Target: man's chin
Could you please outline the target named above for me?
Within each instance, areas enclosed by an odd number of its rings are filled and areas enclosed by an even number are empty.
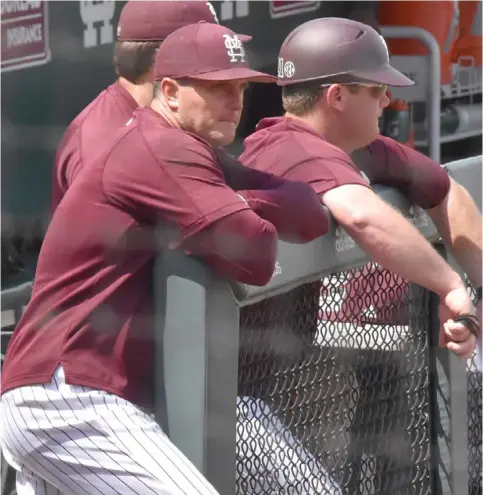
[[[210,142],[215,146],[226,146],[230,145],[233,141],[235,137],[235,132],[220,132],[216,131],[210,134]]]
[[[370,145],[373,142],[381,135],[380,131],[378,126],[373,133],[366,136],[364,140],[361,140],[361,143],[359,143],[359,148],[363,148]]]

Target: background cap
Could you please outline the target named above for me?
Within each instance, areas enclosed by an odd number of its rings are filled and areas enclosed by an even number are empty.
[[[180,27],[202,21],[213,23],[218,23],[215,11],[211,3],[202,0],[188,1],[173,0],[153,1],[138,1],[130,0],[125,5],[121,12],[117,30],[117,37],[119,41],[163,41],[167,36]]]
[[[157,82],[166,76],[175,79],[185,78],[222,81],[227,80],[247,79],[256,82],[276,82],[276,77],[250,69],[246,57],[242,41],[247,38],[237,34],[223,26],[202,21],[197,23],[182,27],[170,34],[162,44],[157,52],[154,71]]]
[[[317,79],[326,79],[332,83],[354,82],[377,83],[386,84],[392,86],[409,86],[415,83],[389,64],[389,53],[385,40],[370,26],[353,20],[338,18],[321,18],[304,23],[291,32],[285,40],[280,50],[278,65],[278,84],[282,86]]]

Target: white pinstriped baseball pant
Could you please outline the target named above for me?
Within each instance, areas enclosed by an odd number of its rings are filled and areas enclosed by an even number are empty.
[[[17,470],[17,495],[112,495],[116,494],[207,495],[218,495],[216,491],[193,465],[169,440],[154,420],[131,403],[106,392],[65,384],[63,369],[58,367],[50,384],[21,387],[5,393],[2,398],[2,447],[6,461]],[[298,495],[340,495],[341,491],[330,479],[325,470],[299,447],[291,435],[281,424],[262,401],[244,398],[238,401],[237,448],[237,473],[256,481],[246,495],[273,493],[277,495],[287,493],[289,485],[305,486]],[[240,451],[240,440],[246,440],[250,436],[250,451]],[[290,479],[285,479],[284,469],[286,462],[291,462]]]
[[[118,495],[156,494],[167,495],[217,495],[216,491],[195,467],[169,440],[155,421],[131,403],[106,392],[65,384],[63,369],[58,367],[50,384],[21,387],[5,393],[2,398],[2,444],[5,460],[17,470],[17,487],[18,495],[34,494],[39,495]]]

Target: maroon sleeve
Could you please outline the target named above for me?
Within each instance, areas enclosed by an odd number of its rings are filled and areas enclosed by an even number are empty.
[[[153,224],[168,222],[179,229],[182,238],[185,239],[220,219],[250,207],[226,183],[222,172],[210,147],[191,135],[175,129],[159,132],[159,128],[153,128],[153,136],[142,134],[135,128],[130,131],[129,136],[121,137],[108,159],[104,169],[103,182],[105,193],[113,203],[127,210],[142,222]]]
[[[66,192],[72,179],[72,176],[81,165],[81,160],[78,142],[78,128],[74,127],[69,127],[63,137],[58,147],[55,157],[55,161],[52,179],[51,208],[51,213],[53,214]]]
[[[275,227],[255,214],[240,196],[225,183],[223,174],[208,146],[188,134],[174,130],[156,136],[156,142],[152,147],[146,146],[134,129],[128,137],[121,138],[108,159],[104,169],[103,182],[104,192],[112,204],[128,212],[140,221],[154,226],[167,224],[174,227],[180,235],[182,248],[202,258],[221,274],[247,283],[262,285],[268,282],[273,273],[278,240]]]
[[[221,219],[188,239],[180,246],[189,254],[200,258],[219,274],[225,277],[249,284],[260,286],[267,284],[270,280],[274,272],[278,243],[277,231],[273,225],[257,216],[253,211],[245,210]]]
[[[329,229],[329,217],[322,205],[316,192],[309,186],[300,182],[287,181],[282,186],[271,190],[238,191],[248,202],[253,211],[273,224],[276,228],[281,239],[287,242],[296,243],[307,243],[327,233]]]
[[[372,182],[381,184],[396,188],[412,203],[424,209],[429,209],[441,204],[449,192],[450,182],[449,176],[442,166],[423,154],[388,137],[381,136],[366,148],[353,154],[353,158],[356,164],[365,172]]]
[[[307,243],[328,232],[329,226],[328,216],[314,190],[309,186],[301,182],[290,181],[265,172],[246,167],[233,157],[223,150],[217,150],[217,154],[228,184],[241,195],[258,215],[272,223],[276,228],[281,239],[288,242],[297,243]]]

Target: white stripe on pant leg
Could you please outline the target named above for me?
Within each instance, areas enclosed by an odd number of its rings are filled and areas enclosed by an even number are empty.
[[[90,422],[85,409],[79,398],[65,397],[62,391],[62,384],[58,384],[54,375],[55,394],[60,396],[60,403],[58,407],[52,402],[53,407],[58,411],[59,417],[71,427],[72,431],[68,435],[73,438],[75,445],[74,449],[78,451],[85,451],[89,458],[89,464],[92,460],[99,468],[94,468],[96,473],[108,486],[109,490],[113,489],[117,493],[124,493],[128,495],[135,495],[143,489],[148,495],[157,493],[139,478],[131,477],[123,480],[126,471],[122,464],[117,461],[111,451],[116,450],[116,446]],[[44,387],[46,401],[50,401],[49,396],[53,394],[48,387]]]
[[[296,495],[342,495],[342,490],[335,481],[331,479],[325,468],[308,452],[303,447],[273,413],[264,401],[247,397],[237,397],[237,476],[244,478],[252,479],[256,486],[253,495],[268,493],[280,494],[291,493],[290,488],[295,486],[303,490]],[[242,449],[242,441],[247,447]]]
[[[87,494],[85,490],[73,492],[51,471],[55,470],[58,474],[58,468],[47,460],[42,458],[37,452],[30,456],[26,451],[19,454],[20,447],[17,445],[20,441],[25,445],[27,444],[32,445],[26,438],[22,431],[18,428],[17,437],[14,441],[10,438],[10,444],[17,447],[11,450],[6,444],[3,449],[5,457],[9,456],[11,458],[7,461],[17,472],[17,476],[21,473],[25,472],[29,473],[41,473],[53,482],[52,487],[57,486],[61,486],[63,490],[58,492],[66,495],[78,493]],[[10,434],[15,435],[11,430],[7,435],[6,429],[10,429],[5,421],[4,424],[6,437],[10,437]],[[27,461],[27,465],[19,464],[16,460]],[[33,471],[26,466],[30,466],[35,471]],[[63,477],[62,472],[60,477]]]
[[[143,429],[142,430],[150,440],[152,448],[161,448],[166,453],[168,461],[170,462],[175,472],[179,472],[181,477],[186,478],[191,484],[195,484],[200,493],[211,495],[216,494],[215,490],[209,482],[191,462],[169,439],[164,433],[156,422],[152,421],[143,411],[137,410],[134,415],[142,418],[142,421],[146,421],[153,425],[153,428]],[[128,411],[125,407],[129,405],[127,402],[117,398],[117,403],[124,403],[124,407],[120,407],[120,411],[125,415],[124,421],[128,429],[133,425],[133,415],[128,413]]]
[[[10,404],[11,424],[15,425],[20,437],[19,440],[25,448],[29,444],[33,450],[24,454],[20,459],[20,463],[26,466],[42,479],[46,479],[54,485],[59,487],[65,494],[85,494],[89,495],[90,492],[74,479],[76,471],[63,464],[55,451],[49,450],[46,455],[46,450],[39,438],[31,430],[38,431],[40,427],[36,417],[28,407],[20,405],[24,403],[22,396],[22,391],[33,396],[32,387],[25,387],[21,389],[14,389],[12,392],[12,399]],[[16,423],[14,416],[15,411],[22,420],[23,428],[20,423]],[[59,465],[63,466],[63,470]]]
[[[142,430],[157,428],[158,434],[153,446],[146,449],[144,445],[142,452],[136,451],[136,447],[141,446],[139,441],[140,433],[134,434],[132,430],[139,429],[132,421],[126,425],[124,421],[120,421],[118,416],[108,411],[110,407],[119,413],[123,408],[128,410],[127,417],[134,415],[140,410],[128,402],[101,391],[94,391],[80,387],[71,386],[61,383],[60,385],[65,400],[68,390],[69,396],[73,394],[77,396],[80,405],[95,414],[95,425],[97,433],[101,430],[120,454],[125,453],[125,462],[129,461],[128,471],[132,474],[130,483],[139,477],[150,478],[155,481],[157,493],[188,494],[197,494],[202,493],[191,485],[187,487],[179,487],[171,479],[174,475],[170,471],[178,466],[172,465],[169,457],[164,451],[160,449],[160,445],[166,437],[157,424],[147,414],[141,413],[145,421],[142,425]],[[147,491],[145,486],[138,492],[143,494]],[[135,465],[134,459],[139,460],[139,464]],[[158,460],[165,461],[163,466]]]
[[[64,433],[61,428],[68,426],[63,423],[56,410],[47,410],[48,404],[42,403],[41,398],[36,394],[43,389],[41,386],[32,386],[28,387],[22,387],[13,391],[20,394],[23,403],[33,403],[37,402],[45,407],[32,408],[25,407],[26,414],[30,414],[35,420],[41,430],[41,432],[48,440],[42,447],[42,456],[53,461],[56,460],[59,467],[63,472],[68,471],[66,478],[62,481],[70,486],[70,480],[76,480],[76,484],[81,484],[88,493],[95,495],[103,495],[103,490],[110,488],[103,483],[96,484],[95,473],[91,468],[83,469],[80,463],[82,458],[80,451],[77,456],[73,455],[66,446],[68,437]],[[54,426],[54,422],[60,426]]]
[[[7,441],[8,443],[10,440],[10,432],[7,432],[7,425],[5,421],[3,421],[3,446],[2,450],[7,463],[16,471],[16,491],[17,495],[28,495],[33,494],[42,495],[47,494],[47,486],[53,487],[50,493],[55,494],[60,494],[59,490],[38,477],[24,466],[21,466],[13,460],[12,454],[8,449]]]
[[[100,435],[103,434],[113,448],[117,449],[126,454],[126,459],[133,457],[131,462],[136,462],[139,471],[147,473],[156,479],[161,479],[160,474],[160,468],[165,474],[165,478],[170,476],[159,464],[152,470],[150,465],[146,465],[146,458],[152,455],[146,452],[141,462],[133,461],[139,458],[132,453],[132,449],[120,440],[119,435],[116,430],[129,428],[113,418],[111,416],[108,421],[103,418],[98,406],[96,407],[95,402],[102,402],[102,407],[106,407],[105,402],[114,402],[118,400],[114,396],[97,391],[95,394],[91,391],[82,387],[82,394],[78,395],[80,403],[82,403],[83,407],[95,411],[96,415],[95,426],[92,421],[88,425]],[[143,483],[137,474],[129,483],[133,484],[136,482]],[[143,493],[143,487],[139,486],[139,493]],[[178,486],[174,493],[181,493]],[[144,491],[146,491],[146,485],[144,485]]]
[[[138,482],[141,478],[159,493],[195,495],[218,495],[212,487],[181,453],[174,459],[172,453],[175,448],[153,419],[132,404],[111,394],[82,387],[67,385],[64,378],[63,369],[56,370],[55,378],[58,384],[52,383],[45,388],[56,397],[62,396],[62,402],[69,404],[70,410],[78,408],[82,413],[79,418],[89,418],[89,425],[84,421],[82,429],[91,427],[90,432],[97,441],[104,440],[102,451],[109,447],[116,450],[125,466],[125,475],[131,474],[129,483]],[[191,466],[191,471],[183,468],[187,463]],[[146,488],[145,486],[138,491],[144,495]],[[146,433],[150,431],[151,439]]]
[[[13,391],[3,395],[2,399],[5,414],[4,421],[5,433],[7,430],[11,433],[12,437],[4,443],[4,455],[12,459],[7,461],[17,470],[21,470],[25,467],[39,476],[39,478],[48,480],[52,485],[60,487],[63,494],[70,495],[78,495],[76,494],[89,495],[79,484],[74,491],[62,481],[67,477],[52,461],[42,456],[40,450],[40,442],[35,436],[28,432],[28,426],[23,415],[22,409],[16,406],[13,396]]]
[[[96,404],[95,408],[121,444],[132,452],[134,457],[143,457],[143,465],[152,472],[160,472],[160,461],[165,466],[161,468],[164,472],[169,472],[169,480],[181,489],[183,494],[206,495],[217,495],[216,491],[191,463],[171,442],[154,420],[138,408],[123,399],[115,398],[115,403],[104,395],[104,404]],[[112,426],[119,425],[122,427],[117,429]]]
[[[54,429],[71,428],[68,433],[72,436],[72,426],[89,438],[83,442],[94,440],[97,450],[111,449],[111,454],[115,454],[117,469],[121,465],[124,469],[122,473],[124,482],[129,478],[129,483],[140,483],[138,493],[143,495],[148,493],[146,483],[151,487],[156,494],[173,495],[198,495],[200,491],[194,491],[192,487],[185,490],[168,487],[154,458],[160,454],[159,447],[155,449],[149,448],[144,457],[139,460],[139,464],[133,460],[134,455],[127,449],[119,448],[119,443],[116,438],[112,436],[111,427],[127,430],[121,425],[115,423],[113,415],[108,416],[107,422],[94,409],[92,405],[96,400],[106,408],[105,404],[110,402],[115,405],[118,398],[103,392],[89,390],[58,383],[63,392],[62,396],[53,383],[47,387],[37,386],[40,391],[35,392],[36,400],[42,402],[36,411],[32,406],[34,393],[23,390],[25,397],[30,399],[28,405],[19,401],[17,409],[23,412],[27,417],[28,426],[23,425],[23,434],[30,435],[29,426],[37,436],[44,434],[39,429],[39,425],[46,430],[46,440],[52,442],[51,437],[57,437],[62,436],[57,432],[53,433]],[[42,447],[42,455],[55,464],[61,464],[65,471],[75,455],[79,446],[75,442],[62,438],[57,440],[64,443],[60,447],[65,457],[65,463],[60,463],[58,455],[50,449],[50,444],[45,448],[37,438],[34,443],[36,447]],[[166,437],[152,419],[145,415],[148,420],[154,424],[165,442]],[[146,470],[143,464],[151,464],[155,473],[151,474]],[[26,451],[19,457],[32,459],[32,455]],[[136,413],[137,408],[125,401],[119,401],[126,404]],[[92,472],[82,471],[83,476],[93,477]],[[84,483],[88,491],[83,494],[95,491]],[[32,461],[31,465],[34,469],[40,469]],[[118,493],[127,493],[120,487]],[[67,446],[71,457],[64,451]],[[68,495],[78,492],[67,490]],[[54,445],[54,451],[59,449],[59,445]],[[81,469],[82,465],[76,464],[76,469]],[[40,464],[41,471],[46,469]],[[87,417],[90,421],[81,421]],[[20,425],[16,425],[17,429],[21,430]],[[75,409],[77,414],[73,413],[71,409]],[[151,442],[158,443],[156,438]],[[67,412],[73,417],[68,418]],[[47,412],[48,419],[44,418]],[[56,403],[54,408],[51,403]],[[48,410],[49,405],[53,410]],[[203,495],[208,492],[202,491]],[[68,411],[66,404],[70,407]],[[216,494],[214,490],[210,493]],[[99,432],[103,427],[104,431]]]
[[[28,470],[22,468],[22,472],[17,472],[16,483],[17,495],[63,495],[61,491],[44,480],[38,478],[35,474]]]
[[[101,392],[97,392],[97,396],[93,398],[92,394],[87,390],[85,398],[79,395],[79,399],[82,404],[96,411],[98,416],[95,422],[96,426],[90,425],[98,434],[105,434],[112,447],[126,454],[126,458],[132,458],[132,463],[136,463],[138,470],[147,473],[152,477],[156,479],[160,478],[159,473],[161,468],[158,464],[153,470],[151,465],[146,466],[146,458],[150,456],[145,454],[141,464],[134,460],[140,458],[131,454],[132,452],[131,446],[127,445],[121,441],[119,436],[116,432],[115,426],[120,427],[119,422],[114,421],[111,417],[109,421],[105,421],[99,414],[99,409],[95,407],[94,400],[102,400],[104,405],[104,394]],[[179,487],[176,488],[176,493],[179,493]],[[139,479],[139,474],[137,474],[135,479]],[[167,478],[169,474],[165,473]],[[125,428],[122,424],[121,428]],[[110,395],[109,399],[113,397]]]
[[[212,486],[192,464],[170,441],[156,422],[139,408],[125,400],[101,391],[97,391],[85,394],[87,388],[71,386],[72,391],[77,388],[76,392],[83,407],[92,409],[97,414],[98,427],[108,433],[111,441],[130,457],[141,459],[142,468],[151,473],[153,477],[163,481],[176,493],[199,495],[217,495],[216,491]],[[64,385],[60,384],[61,390]]]
[[[107,397],[100,392],[101,405],[94,406],[96,411],[102,419],[100,427],[109,432],[110,438],[115,440],[117,447],[127,455],[140,459],[143,467],[153,477],[161,481],[175,493],[193,493],[177,483],[179,482],[168,469],[166,464],[169,459],[165,452],[156,448],[152,451],[146,447],[145,442],[140,442],[140,430],[133,434],[130,427],[119,420],[117,416],[110,411],[108,405],[113,403],[113,397]]]
[[[51,404],[51,411],[57,413],[56,418],[65,426],[60,430],[56,430],[53,435],[66,452],[71,456],[71,463],[75,464],[80,462],[85,469],[85,477],[92,481],[95,486],[105,494],[111,494],[122,493],[128,495],[135,495],[142,489],[148,494],[156,494],[156,492],[137,478],[132,478],[135,488],[121,478],[125,477],[126,471],[113,455],[107,453],[112,449],[107,438],[103,435],[99,435],[95,429],[89,428],[85,417],[89,414],[85,411],[80,411],[81,418],[77,417],[74,411],[81,403],[77,398],[73,401],[64,397],[54,378],[55,390],[50,387],[37,388],[37,398],[40,403]],[[83,425],[87,425],[86,429]]]
[[[51,401],[45,388],[42,386],[33,388],[32,389],[33,394],[38,403],[50,405],[49,409],[54,414],[54,418],[62,424],[62,428],[56,427],[50,419],[49,415],[44,409],[45,420],[51,424],[48,429],[50,438],[58,445],[57,451],[61,453],[65,463],[66,456],[70,460],[69,464],[85,479],[94,490],[100,494],[113,494],[120,493],[119,488],[111,485],[106,478],[113,479],[114,475],[106,465],[99,462],[89,451],[89,447],[95,446],[90,438],[83,432],[71,424],[75,422],[73,417],[64,418],[60,408],[56,405],[56,401]],[[81,459],[86,472],[82,469],[74,468],[78,463],[79,459]]]

